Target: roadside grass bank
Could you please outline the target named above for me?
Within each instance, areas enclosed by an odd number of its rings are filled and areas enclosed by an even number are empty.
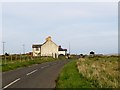
[[[57,60],[55,58],[49,57],[40,57],[38,58],[33,58],[33,60],[21,60],[23,61],[19,60],[15,60],[15,61],[11,63],[3,64],[1,65],[2,71],[3,72],[15,69],[22,67],[26,67],[34,64],[40,64],[46,62],[51,62]]]
[[[120,66],[119,68],[120,62],[120,56],[99,56],[89,57],[90,56],[82,58],[81,58],[77,60],[72,61],[65,65],[60,74],[59,75],[59,76],[56,82],[56,89],[63,88],[85,88],[83,89],[90,88],[104,88],[109,89],[116,88],[120,88],[120,70],[119,72]]]
[[[73,60],[75,61],[72,61],[65,65],[60,74],[56,82],[56,89],[63,88],[93,88],[94,86],[85,79],[87,78],[85,78],[78,72],[77,65],[76,64],[77,60]]]
[[[90,82],[97,88],[120,88],[120,73],[118,63],[120,64],[120,60],[119,59],[120,57],[116,56],[102,56],[100,57],[90,57],[80,58],[77,62],[77,67],[79,71],[80,74]]]

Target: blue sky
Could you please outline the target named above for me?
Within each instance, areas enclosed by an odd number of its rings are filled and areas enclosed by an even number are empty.
[[[44,42],[46,37],[48,36],[52,36],[53,41],[58,45],[60,45],[64,48],[69,48],[69,44],[70,42],[71,52],[72,53],[78,54],[82,53],[87,54],[92,50],[96,52],[97,53],[109,54],[110,53],[118,53],[118,7],[117,3],[103,2],[77,2],[73,3],[67,2],[61,2],[57,3],[53,2],[48,3],[50,2],[42,3],[44,2],[34,3],[28,3],[22,2],[24,3],[3,3],[2,6],[2,27],[3,31],[2,33],[3,41],[5,41],[5,51],[9,53],[23,53],[22,45],[25,44],[26,53],[32,51],[32,47],[31,49],[32,44],[36,44],[40,43],[40,44]]]

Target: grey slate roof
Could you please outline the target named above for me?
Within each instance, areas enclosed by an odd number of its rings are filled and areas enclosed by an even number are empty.
[[[34,44],[36,45],[32,45],[32,48],[41,48],[42,44]]]
[[[67,51],[67,49],[60,48],[62,47],[60,46],[59,45],[58,51]]]

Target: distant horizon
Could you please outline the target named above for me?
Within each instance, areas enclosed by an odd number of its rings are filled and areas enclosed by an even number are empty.
[[[3,45],[5,45],[5,52],[10,53],[18,54],[23,53],[23,43],[25,46],[26,52],[31,52],[32,50],[32,44],[37,43],[39,44],[44,43],[46,37],[48,36],[52,36],[52,40],[58,45],[60,45],[68,50],[69,50],[69,44],[70,42],[70,48],[71,53],[76,54],[89,54],[90,51],[95,51],[95,53],[102,54],[118,54],[118,3],[112,2],[73,2],[75,3],[63,2],[58,3],[56,2],[48,2],[30,3],[26,2],[20,3],[11,3],[7,2],[2,4],[2,29],[3,27],[2,36],[2,42],[7,42]],[[3,54],[2,50],[1,52],[0,50],[0,54]]]
[[[120,53],[97,53],[94,51],[96,55],[102,54],[101,55],[120,55]],[[89,55],[90,54],[90,52],[87,52],[87,53],[71,53],[71,55],[73,54],[73,55],[80,55],[80,54],[83,54],[83,55]],[[24,53],[7,53],[7,54],[9,54],[9,55],[14,55],[14,54],[24,54]],[[25,54],[32,52],[33,51],[25,52]],[[66,53],[69,54],[69,52]],[[0,54],[0,55],[3,55],[3,54]],[[6,52],[5,52],[6,53]]]

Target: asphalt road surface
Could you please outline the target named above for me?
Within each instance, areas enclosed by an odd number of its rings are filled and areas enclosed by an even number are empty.
[[[62,69],[64,65],[70,61],[71,60],[56,60],[58,61],[43,63],[44,64],[31,65],[33,66],[18,69],[6,72],[3,72],[2,75],[2,81],[3,81],[2,83],[3,89],[10,88],[55,88],[56,83],[54,82],[56,81],[61,69]]]

